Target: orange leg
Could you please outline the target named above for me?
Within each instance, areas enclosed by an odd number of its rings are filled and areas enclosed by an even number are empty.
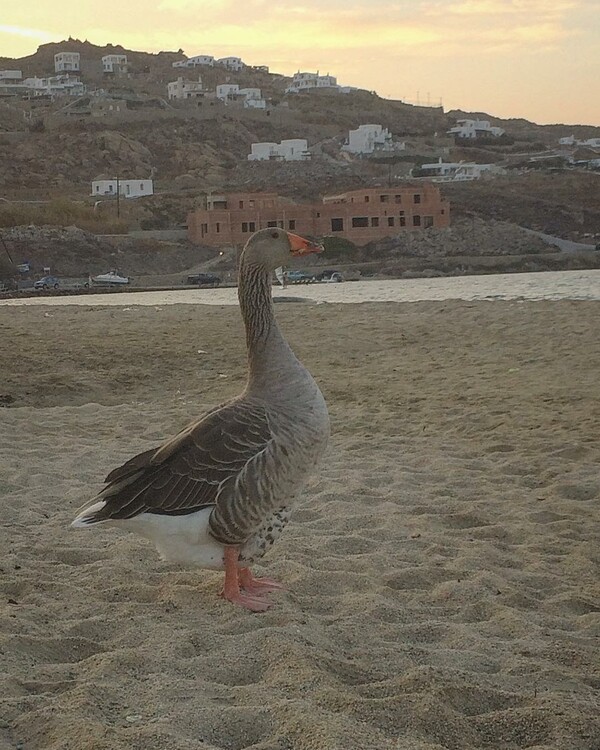
[[[246,568],[240,568],[238,572],[238,578],[240,587],[250,594],[256,594],[267,593],[273,591],[286,589],[281,583],[269,578],[254,578],[250,570],[247,566]]]
[[[239,605],[254,612],[266,611],[271,606],[270,602],[258,596],[254,596],[251,592],[246,593],[240,590],[240,584],[238,567],[239,547],[235,546],[227,546],[224,553],[225,575],[224,587],[222,592],[222,596],[229,601]]]

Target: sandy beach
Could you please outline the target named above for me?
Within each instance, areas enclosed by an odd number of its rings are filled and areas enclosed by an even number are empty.
[[[115,530],[76,531],[68,527],[76,509],[99,489],[108,471],[140,450],[154,447],[204,410],[239,392],[245,379],[244,339],[238,310],[229,303],[96,306],[0,305],[0,466],[0,750],[518,750],[598,750],[600,746],[600,497],[599,303],[594,301],[466,301],[329,303],[282,301],[275,310],[295,351],[316,376],[330,406],[333,433],[330,449],[283,537],[256,570],[285,582],[287,590],[272,596],[276,606],[260,616],[235,608],[218,597],[223,575],[164,564],[147,541]]]

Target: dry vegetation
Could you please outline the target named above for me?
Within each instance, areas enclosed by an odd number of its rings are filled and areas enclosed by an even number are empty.
[[[128,232],[128,221],[105,216],[91,206],[64,199],[57,199],[47,203],[34,204],[18,203],[0,203],[0,227],[6,228],[10,227],[32,225],[41,226],[45,225],[56,226],[76,226],[83,230],[99,234],[120,234]]]

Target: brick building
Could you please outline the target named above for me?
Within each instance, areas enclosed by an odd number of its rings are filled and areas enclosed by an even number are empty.
[[[339,236],[360,245],[406,231],[449,226],[449,203],[441,197],[439,188],[429,183],[390,188],[366,188],[323,198],[321,203],[297,204],[274,193],[239,193],[207,196],[204,206],[188,215],[188,234],[190,241],[197,244],[217,246],[232,246],[244,244],[250,235],[259,229],[275,226],[303,235],[320,237],[328,235]]]

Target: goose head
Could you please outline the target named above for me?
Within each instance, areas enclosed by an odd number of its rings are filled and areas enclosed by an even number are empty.
[[[241,263],[245,265],[258,266],[270,272],[281,266],[287,266],[293,258],[313,253],[323,252],[324,246],[277,227],[261,229],[251,236],[247,242],[242,252]]]

